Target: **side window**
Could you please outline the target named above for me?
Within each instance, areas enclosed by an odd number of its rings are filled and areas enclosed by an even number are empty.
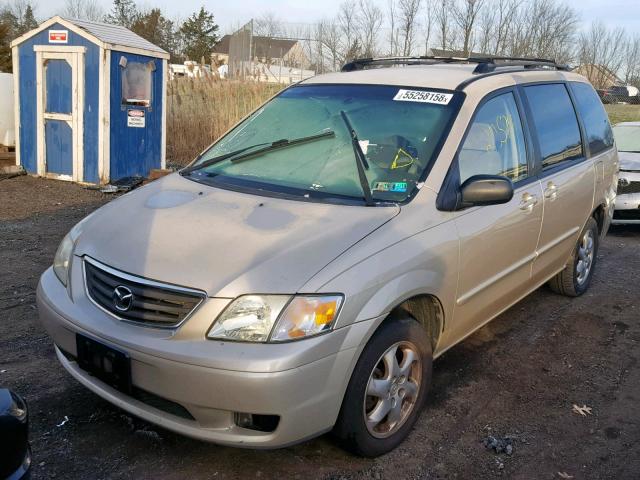
[[[506,176],[514,182],[527,177],[528,171],[527,157],[523,130],[521,120],[513,93],[509,92],[493,98],[480,107],[468,131],[466,138],[458,156],[458,163],[461,183],[474,175],[485,174]]]
[[[586,132],[591,155],[595,155],[613,146],[614,142],[613,133],[608,118],[601,101],[592,86],[586,83],[572,82],[571,87],[575,97],[578,111],[583,121]]]
[[[152,97],[152,86],[153,72],[155,69],[155,62],[151,61],[146,63],[130,61],[127,61],[125,57],[121,57],[120,64],[122,68],[122,105],[127,105],[142,106],[146,107],[150,106]]]
[[[557,165],[561,162],[576,159],[583,156],[582,144],[580,131],[575,111],[567,90],[564,84],[548,84],[524,87],[525,93],[531,109],[534,123],[538,136],[542,157],[542,169]]]

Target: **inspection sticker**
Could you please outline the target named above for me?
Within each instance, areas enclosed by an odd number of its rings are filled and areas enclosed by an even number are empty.
[[[445,105],[449,104],[453,96],[453,94],[425,91],[420,91],[400,89],[393,100],[396,101],[402,101],[426,103]]]
[[[407,182],[376,182],[373,189],[374,191],[389,192],[407,192]]]

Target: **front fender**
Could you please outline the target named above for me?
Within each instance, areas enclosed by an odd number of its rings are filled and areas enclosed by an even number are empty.
[[[377,252],[362,256],[360,261],[341,272],[337,272],[320,285],[320,281],[311,286],[314,292],[320,291],[343,292],[346,298],[338,322],[338,327],[375,318],[388,313],[396,306],[405,300],[418,295],[428,294],[437,297],[442,305],[445,318],[450,318],[454,304],[458,278],[459,244],[456,232],[451,223],[447,222],[407,238]],[[329,277],[329,272],[325,271],[325,278]]]

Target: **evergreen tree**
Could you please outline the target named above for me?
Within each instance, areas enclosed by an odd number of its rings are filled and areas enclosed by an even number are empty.
[[[177,59],[177,42],[176,37],[177,33],[173,22],[163,16],[160,8],[154,8],[149,11],[139,14],[131,26],[131,30],[152,43],[160,47],[171,54],[173,61]]]
[[[139,14],[137,7],[133,0],[114,0],[111,12],[104,17],[104,22],[119,25],[129,28],[137,21]]]
[[[217,34],[219,27],[215,22],[213,14],[201,7],[199,12],[192,14],[181,26],[180,31],[184,46],[183,52],[186,58],[190,60],[200,61],[203,57],[208,62],[214,46],[218,40]]]
[[[38,27],[38,22],[35,17],[31,3],[26,6],[24,15],[17,32],[17,37],[29,31]]]
[[[6,22],[3,14],[0,18],[0,72],[12,72],[12,64],[10,44],[12,36],[12,31],[10,23]]]
[[[25,33],[37,27],[38,23],[35,17],[33,6],[27,1],[22,2],[16,2],[12,5],[0,8],[0,71],[7,72],[12,72],[12,67],[11,50],[10,45],[11,41]]]

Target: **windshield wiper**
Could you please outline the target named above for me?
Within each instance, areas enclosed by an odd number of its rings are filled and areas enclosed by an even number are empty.
[[[369,169],[369,167],[362,149],[357,135],[346,113],[343,109],[340,113],[345,123],[351,137],[353,149],[355,154],[359,180],[364,195],[365,201],[367,206],[373,206],[375,203],[373,199],[371,190],[366,175],[365,169]]]
[[[231,159],[231,163],[237,163],[257,157],[264,153],[289,147],[308,143],[327,138],[331,138],[335,137],[335,132],[332,130],[328,130],[319,134],[288,140],[290,139],[282,139],[274,142],[263,148],[235,157]]]
[[[262,143],[258,144],[252,145],[224,154],[214,157],[199,164],[195,164],[187,167],[181,170],[180,173],[182,175],[187,175],[193,172],[210,166],[240,154],[248,150],[262,146],[266,145],[270,145],[270,143]]]
[[[249,146],[238,150],[214,157],[201,163],[186,168],[181,171],[181,175],[187,175],[195,171],[203,169],[230,158],[232,163],[235,163],[253,158],[267,152],[301,144],[312,142],[321,139],[335,136],[335,132],[330,130],[319,134],[290,140],[288,139],[283,139],[272,142],[263,143]],[[264,147],[257,150],[249,152],[247,151],[260,147]]]

